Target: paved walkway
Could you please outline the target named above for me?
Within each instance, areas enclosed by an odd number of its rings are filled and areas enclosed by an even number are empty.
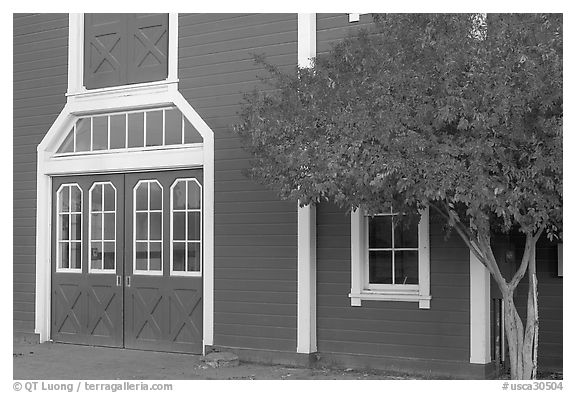
[[[202,363],[201,356],[193,355],[84,346],[78,345],[45,343],[41,344],[14,344],[13,350],[14,380],[46,380],[53,379],[72,380],[76,379],[99,380],[184,380],[207,379],[252,379],[263,380],[302,379],[414,379],[416,376],[371,372],[364,372],[352,370],[314,369],[242,363],[235,367],[212,368]]]

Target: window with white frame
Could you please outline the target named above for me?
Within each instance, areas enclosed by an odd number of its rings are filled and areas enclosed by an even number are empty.
[[[57,268],[57,272],[81,272],[82,268],[82,189],[76,184],[62,184],[57,191],[57,244],[56,248]]]
[[[89,230],[90,258],[89,273],[104,273],[115,274],[116,270],[116,189],[112,183],[108,182],[97,182],[92,185],[89,192],[90,219]]]
[[[171,275],[182,275],[197,276],[201,274],[202,230],[202,190],[201,186],[197,180],[193,178],[187,179],[177,179],[173,184],[171,188]]]
[[[162,275],[163,267],[163,241],[163,189],[160,183],[156,180],[140,180],[134,188],[134,226],[134,257],[133,264],[134,274]]]
[[[393,212],[372,216],[368,216],[358,210],[352,214],[352,286],[350,295],[352,306],[360,306],[362,300],[401,301],[411,301],[419,303],[420,308],[429,308],[430,301],[429,213],[427,208],[417,217],[402,217],[398,214]]]
[[[67,136],[61,144],[57,152],[57,156],[125,151],[134,150],[182,147],[192,144],[202,143],[203,139],[198,132],[178,109],[172,107],[125,111],[85,116],[79,116],[75,121]]]

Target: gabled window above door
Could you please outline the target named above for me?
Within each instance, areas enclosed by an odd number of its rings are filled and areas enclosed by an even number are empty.
[[[84,85],[87,90],[93,89],[165,80],[168,76],[168,42],[169,38],[168,19],[168,14],[84,14]]]

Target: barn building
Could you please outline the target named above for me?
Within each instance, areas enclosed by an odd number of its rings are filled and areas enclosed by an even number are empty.
[[[18,14],[14,15],[14,191],[13,323],[15,340],[34,340],[200,354],[216,349],[234,351],[241,359],[299,365],[322,365],[397,370],[460,378],[491,378],[501,367],[505,347],[502,337],[501,302],[488,273],[456,236],[446,237],[443,224],[424,211],[418,225],[394,232],[392,215],[370,220],[360,212],[348,214],[329,204],[300,208],[293,202],[279,200],[275,194],[242,175],[249,162],[233,129],[244,93],[261,86],[257,77],[266,73],[253,62],[252,54],[262,54],[286,71],[310,65],[310,59],[328,52],[332,44],[373,21],[368,14]],[[541,312],[539,360],[541,368],[562,370],[562,271],[561,246],[541,240],[537,253]],[[500,239],[499,263],[510,264],[517,247],[512,237]],[[396,270],[386,263],[385,254],[398,260]],[[519,305],[525,297],[526,285],[521,285]],[[382,252],[382,258],[368,258],[370,252]]]

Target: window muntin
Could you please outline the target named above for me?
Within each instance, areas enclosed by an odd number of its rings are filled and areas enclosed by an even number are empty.
[[[133,268],[134,274],[162,275],[163,267],[163,189],[160,183],[156,180],[141,180],[135,185],[133,193],[133,204],[134,208],[133,225],[133,236],[134,240],[133,245]]]
[[[56,257],[57,261],[56,270],[59,272],[82,272],[82,203],[83,197],[81,188],[76,184],[62,184],[57,192],[57,236]]]
[[[196,179],[192,178],[186,179],[177,179],[171,187],[171,229],[170,233],[171,255],[171,275],[180,275],[197,276],[201,275],[202,255],[202,187]]]
[[[116,221],[117,191],[113,184],[109,182],[95,182],[90,189],[89,194],[89,204],[90,208],[89,215],[89,234],[90,256],[89,273],[102,273],[115,274],[116,270]]]
[[[431,297],[430,292],[430,264],[429,209],[425,208],[420,213],[419,221],[417,225],[418,231],[418,257],[417,284],[402,284],[407,271],[400,271],[393,275],[391,259],[391,253],[388,259],[386,273],[373,272],[373,282],[388,282],[388,284],[376,283],[370,283],[370,249],[391,252],[388,248],[400,251],[417,252],[413,248],[415,233],[410,236],[405,236],[392,246],[392,236],[394,227],[392,227],[392,217],[381,219],[386,225],[380,222],[379,232],[373,231],[371,242],[369,230],[369,217],[359,209],[351,213],[351,288],[349,296],[352,306],[362,306],[362,301],[392,301],[417,302],[421,310],[430,308]],[[392,280],[397,283],[391,285]],[[375,263],[382,263],[380,260]],[[409,250],[401,250],[405,248]]]
[[[392,213],[382,214],[367,218],[368,248],[368,265],[366,271],[366,279],[367,287],[376,289],[390,287],[418,287],[418,260],[419,256],[418,227],[417,219],[405,217],[401,220],[399,214]]]
[[[127,111],[78,117],[69,133],[60,146],[56,154],[62,156],[78,154],[101,153],[108,151],[124,151],[136,149],[150,149],[176,147],[183,145],[202,143],[203,139],[199,133],[178,109],[173,107],[143,110]]]

